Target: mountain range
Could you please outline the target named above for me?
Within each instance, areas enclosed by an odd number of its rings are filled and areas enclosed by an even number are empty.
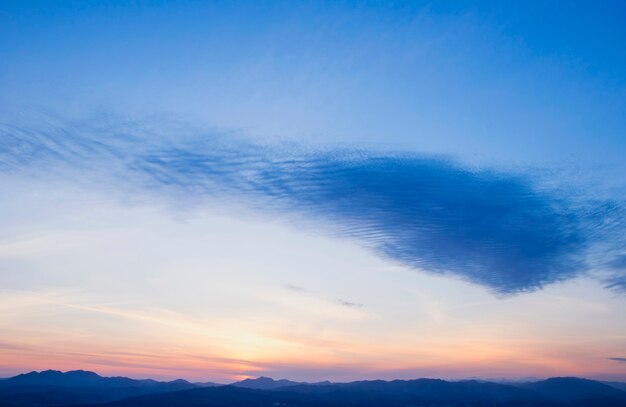
[[[531,407],[626,407],[626,384],[619,382],[604,382],[572,377],[564,377],[521,383],[499,383],[475,380],[449,381],[434,379],[357,381],[348,383],[306,383],[260,377],[225,385],[210,383],[193,383],[183,380],[164,382],[149,379],[139,380],[122,377],[103,377],[95,373],[81,370],[66,372],[48,370],[40,372],[32,372],[0,380],[0,406],[5,407],[174,407],[258,407],[280,406],[285,407],[365,407],[384,406],[389,407],[448,406],[485,407],[490,406]]]

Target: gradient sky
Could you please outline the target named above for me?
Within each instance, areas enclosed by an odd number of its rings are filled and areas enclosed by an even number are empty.
[[[226,381],[262,375],[300,380],[442,377],[518,378],[568,375],[626,381],[626,121],[626,7],[622,1],[586,2],[392,2],[0,1],[0,377],[42,369],[89,369],[105,375]]]

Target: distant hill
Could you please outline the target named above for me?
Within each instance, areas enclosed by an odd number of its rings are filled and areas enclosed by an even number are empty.
[[[583,406],[601,405],[608,406],[626,405],[626,392],[600,382],[591,380],[572,377],[558,377],[541,381],[523,384],[520,387],[532,390],[541,394],[552,400]]]
[[[169,382],[161,382],[149,379],[143,380],[137,380],[124,377],[102,377],[95,373],[81,370],[65,372],[46,370],[48,371],[26,373],[0,381],[0,406],[43,405],[47,406],[92,403],[99,403],[117,400],[128,397],[161,392],[168,392],[192,389],[198,386],[183,380],[177,380]]]
[[[142,386],[153,386],[161,383],[151,379],[141,380],[136,380],[124,377],[103,377],[93,372],[81,370],[62,372],[54,370],[47,370],[45,371],[28,373],[9,378],[2,382],[2,385],[50,385],[68,387],[102,386],[111,387]]]
[[[333,383],[329,381],[317,382],[310,383],[306,382],[298,382],[282,379],[277,380],[267,377],[261,377],[254,379],[248,379],[230,384],[231,386],[261,390],[269,390],[284,389],[287,387],[303,385],[311,386],[332,385]]]
[[[624,382],[605,381],[604,381],[600,383],[602,383],[609,386],[625,391],[626,391],[626,383]]]
[[[0,381],[0,406],[7,407],[177,407],[422,407],[626,407],[626,391],[602,382],[577,378],[557,378],[525,383],[499,383],[471,380],[453,382],[435,379],[358,381],[349,383],[305,383],[261,377],[256,379],[248,379],[228,385],[194,384],[181,380],[162,382],[151,380],[137,380],[121,377],[102,377],[92,372],[78,371],[64,373],[56,371],[44,371],[25,374]]]
[[[577,379],[581,381],[556,379],[517,386],[479,381],[467,381],[451,382],[433,379],[378,381],[363,381],[322,385],[301,384],[278,387],[274,390],[260,390],[231,385],[130,398],[106,404],[98,407],[267,407],[271,406],[294,407],[421,407],[490,407],[495,406],[508,407],[626,407],[626,398],[622,402],[621,395],[626,393],[598,382]],[[270,380],[264,379],[259,382],[270,384]]]
[[[301,385],[305,383],[289,381],[284,379],[276,380],[266,377],[260,377],[255,379],[245,379],[245,380],[233,383],[232,386],[240,387],[244,388],[264,390],[271,390],[290,386]]]

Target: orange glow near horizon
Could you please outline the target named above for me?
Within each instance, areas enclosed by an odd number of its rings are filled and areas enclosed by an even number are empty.
[[[148,342],[144,344],[122,344],[122,349],[113,349],[108,345],[74,339],[70,341],[51,340],[45,341],[40,338],[20,345],[3,342],[1,367],[5,376],[35,370],[91,370],[105,376],[122,376],[168,380],[182,378],[193,381],[212,381],[224,383],[262,376],[313,381],[329,380],[342,381],[380,378],[384,379],[430,377],[457,379],[472,377],[495,378],[545,377],[557,375],[566,375],[605,378],[623,377],[624,372],[620,365],[593,355],[571,355],[576,352],[574,345],[566,343],[538,344],[531,346],[480,341],[456,340],[420,343],[419,350],[408,345],[387,350],[384,343],[374,342],[358,343],[343,343],[332,350],[306,345],[282,355],[279,345],[268,352],[263,350],[255,358],[252,343],[248,349],[232,349],[227,353],[218,355],[204,350],[199,343],[189,342],[162,348]],[[269,341],[259,341],[261,349]]]

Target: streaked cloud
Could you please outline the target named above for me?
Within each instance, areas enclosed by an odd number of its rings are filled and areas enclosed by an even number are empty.
[[[290,284],[286,285],[285,284],[285,288],[291,291],[299,294],[308,295],[329,299],[323,295],[314,292],[304,288]],[[360,308],[364,307],[364,304],[355,302],[348,301],[340,298],[337,298],[332,301],[341,306],[351,308]]]
[[[85,176],[86,171],[112,175],[112,184],[127,183],[178,200],[220,199],[235,200],[261,211],[295,219],[310,219],[323,225],[326,232],[357,241],[382,256],[409,267],[459,278],[484,286],[496,293],[507,294],[537,290],[545,285],[579,276],[589,270],[588,256],[595,250],[594,257],[613,256],[623,244],[616,232],[623,224],[623,206],[621,202],[574,198],[557,191],[540,188],[531,175],[486,169],[470,169],[448,158],[412,154],[361,150],[354,148],[307,149],[291,145],[262,146],[229,137],[211,135],[167,136],[140,126],[101,128],[64,124],[39,128],[4,125],[1,129],[0,170],[8,172],[41,170],[48,173],[62,166]],[[620,289],[622,274],[617,270],[611,288]],[[359,304],[342,301],[345,306]]]
[[[360,308],[364,307],[364,304],[360,303],[351,302],[339,299],[336,301],[341,305],[347,307],[356,308]]]
[[[608,288],[616,292],[621,293],[626,292],[626,275],[621,274],[623,275],[618,275],[608,279],[607,284],[607,288]]]
[[[626,254],[621,255],[617,256],[607,263],[607,266],[612,269],[617,270],[626,270]]]

